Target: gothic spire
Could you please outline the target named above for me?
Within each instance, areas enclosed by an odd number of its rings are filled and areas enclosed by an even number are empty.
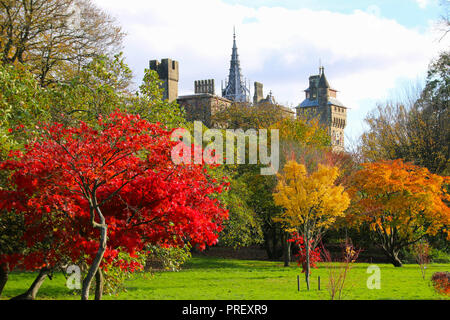
[[[233,28],[233,45],[229,73],[228,80],[225,88],[222,92],[222,96],[230,100],[238,102],[248,102],[249,100],[250,91],[246,86],[242,79],[239,57],[237,50],[235,28]]]
[[[322,65],[319,69],[320,80],[319,81],[318,87],[321,88],[330,88],[330,86],[325,76],[324,72],[324,68]]]

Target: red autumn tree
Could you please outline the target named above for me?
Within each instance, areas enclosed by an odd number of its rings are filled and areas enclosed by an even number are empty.
[[[111,263],[121,250],[133,254],[143,249],[146,244],[178,245],[187,242],[203,248],[216,242],[222,221],[227,218],[227,213],[212,196],[221,192],[223,186],[211,179],[203,165],[174,165],[171,159],[171,150],[175,143],[170,140],[170,132],[137,116],[118,113],[113,113],[105,120],[99,119],[95,129],[82,122],[77,126],[65,127],[61,124],[44,125],[38,129],[39,134],[35,140],[25,147],[25,151],[12,153],[10,159],[0,164],[0,169],[9,171],[10,190],[1,190],[0,195],[0,210],[24,215],[26,229],[23,237],[29,249],[24,255],[17,254],[1,258],[13,263],[19,263],[28,269],[45,268],[51,269],[63,263],[78,262],[84,257],[90,266],[82,285],[82,299],[88,299],[92,280],[103,263]]]

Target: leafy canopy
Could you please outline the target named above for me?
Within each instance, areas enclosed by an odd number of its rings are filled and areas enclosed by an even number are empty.
[[[283,223],[288,231],[296,231],[303,226],[308,229],[308,233],[312,234],[321,230],[329,228],[335,221],[337,217],[342,217],[350,202],[350,198],[341,185],[336,187],[334,183],[339,174],[338,168],[319,164],[317,171],[308,174],[305,166],[294,161],[290,161],[285,165],[283,174],[279,174],[279,180],[276,191],[273,196],[276,204],[286,209],[275,220]]]
[[[373,163],[364,163],[362,169],[354,174],[353,185],[349,190],[353,198],[352,212],[347,219],[355,224],[368,223],[372,229],[385,237],[395,238],[398,246],[406,245],[419,239],[426,234],[435,235],[442,227],[450,235],[449,225],[450,221],[450,210],[447,204],[450,199],[445,186],[450,182],[449,177],[442,177],[431,173],[425,168],[419,167],[401,160],[393,161],[380,161]]]
[[[8,177],[8,189],[0,190],[0,216],[9,212],[23,215],[25,228],[23,237],[29,249],[26,254],[0,257],[12,264],[18,263],[28,269],[40,268],[43,264],[53,268],[61,263],[69,261],[76,263],[81,260],[91,264],[99,247],[99,228],[107,228],[108,245],[104,253],[104,265],[113,262],[121,251],[135,255],[149,244],[159,244],[165,246],[183,246],[188,243],[202,247],[216,243],[223,219],[227,219],[227,213],[213,196],[222,191],[223,186],[209,177],[203,165],[174,165],[171,160],[171,150],[174,143],[170,139],[170,132],[135,115],[115,113],[104,119],[99,119],[96,128],[82,122],[77,126],[65,126],[59,123],[39,126],[40,135],[28,144],[23,152],[19,151],[11,152],[9,159],[0,163],[0,168]]]

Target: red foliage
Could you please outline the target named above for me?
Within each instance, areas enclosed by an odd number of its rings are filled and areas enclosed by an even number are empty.
[[[436,291],[441,294],[445,295],[450,296],[450,272],[438,272],[434,273],[431,280]]]
[[[304,239],[304,238],[297,233],[293,233],[293,234],[292,238],[288,240],[288,241],[296,244],[299,249],[298,253],[294,256],[297,258],[299,267],[300,266],[302,266],[302,273],[306,273],[306,257],[307,257],[305,244]],[[317,268],[316,262],[322,261],[321,260],[321,256],[320,249],[321,248],[317,247],[313,250],[309,249],[309,253],[310,267],[313,268]],[[312,241],[310,241],[310,246],[312,243]]]
[[[99,230],[93,226],[92,219],[99,223],[100,212],[104,216],[107,227],[108,245],[103,257],[103,263],[111,263],[121,250],[131,254],[140,251],[149,243],[171,246],[176,246],[188,241],[201,249],[216,242],[224,219],[228,216],[227,212],[211,195],[221,192],[224,184],[219,184],[208,175],[205,165],[174,165],[171,159],[171,150],[175,143],[170,140],[170,132],[135,115],[112,113],[107,120],[99,119],[95,128],[83,123],[75,127],[66,127],[58,123],[37,128],[40,134],[21,152],[10,153],[10,159],[0,163],[0,170],[8,171],[10,190],[0,190],[0,212],[5,210],[24,214],[26,228],[24,238],[30,251],[18,258],[18,254],[0,258],[30,270],[46,266],[55,266],[62,262],[79,262],[81,258],[91,263],[99,247]],[[97,202],[99,210],[94,210]],[[135,264],[128,267],[134,270]]]

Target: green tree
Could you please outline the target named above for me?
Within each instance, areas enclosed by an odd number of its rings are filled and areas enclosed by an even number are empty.
[[[248,188],[250,195],[248,202],[249,206],[254,210],[258,218],[264,238],[264,247],[267,253],[269,259],[278,260],[283,254],[285,262],[285,266],[289,264],[290,252],[290,242],[288,242],[289,234],[284,231],[282,224],[272,219],[282,212],[282,207],[275,204],[272,195],[275,189],[277,182],[276,176],[266,176],[260,175],[260,165],[239,165],[237,169],[239,178],[241,176]],[[268,125],[267,129],[275,129],[279,131],[280,154],[280,162],[279,166],[283,167],[286,162],[294,158],[314,158],[327,152],[329,143],[329,138],[325,130],[319,125],[317,121],[309,121],[303,118],[295,119],[287,117],[273,118],[269,122],[266,110],[262,110],[262,120],[258,119],[259,115],[257,111],[248,119],[247,124],[251,129],[250,125]]]
[[[412,96],[406,98],[410,101],[394,104],[389,103],[384,106],[380,105],[376,110],[367,116],[365,120],[369,128],[362,136],[361,152],[366,161],[376,161],[386,159],[392,160],[401,158],[427,168],[432,172],[438,174],[448,174],[450,170],[450,151],[449,147],[450,135],[450,128],[448,124],[450,120],[449,102],[450,88],[450,52],[442,52],[439,57],[430,64],[428,75],[425,87],[416,98]]]
[[[240,128],[244,130],[251,129],[267,128],[290,115],[284,107],[278,105],[266,103],[254,105],[246,103],[233,103],[232,105],[213,114],[211,121],[213,126],[217,127],[233,129],[238,129]]]
[[[249,204],[251,200],[252,195],[249,191],[249,188],[242,176],[237,178],[230,179],[230,185],[228,190],[218,199],[225,205],[229,212],[229,219],[224,222],[224,228],[219,237],[219,244],[235,248],[244,247],[255,244],[260,244],[263,239],[261,224],[255,211]]]
[[[16,253],[24,252],[26,249],[26,245],[22,238],[24,227],[23,215],[13,212],[8,213],[0,214],[0,256]],[[8,280],[9,266],[7,262],[0,262],[0,296],[2,292],[5,285]]]
[[[47,104],[47,90],[41,88],[32,74],[22,65],[8,65],[0,64],[0,149],[0,157],[4,157],[10,150],[18,148],[25,142],[26,138],[22,135],[18,135],[14,129],[19,125],[23,125],[27,127],[31,128],[36,124],[38,120],[47,120],[49,108]]]
[[[180,108],[176,101],[170,102],[167,100],[163,100],[163,95],[162,82],[159,78],[157,72],[146,68],[144,76],[141,86],[136,94],[136,98],[132,99],[131,105],[127,107],[128,112],[139,114],[146,119],[152,122],[160,122],[169,128],[187,127],[187,123],[185,119],[185,114],[184,109]]]
[[[102,54],[110,55],[118,52],[121,45],[124,34],[114,19],[100,9],[90,0],[0,0],[0,52],[1,60],[5,63],[25,63],[30,65],[32,72],[38,77],[40,85],[46,85],[51,82],[71,78],[77,73],[93,58]]]

